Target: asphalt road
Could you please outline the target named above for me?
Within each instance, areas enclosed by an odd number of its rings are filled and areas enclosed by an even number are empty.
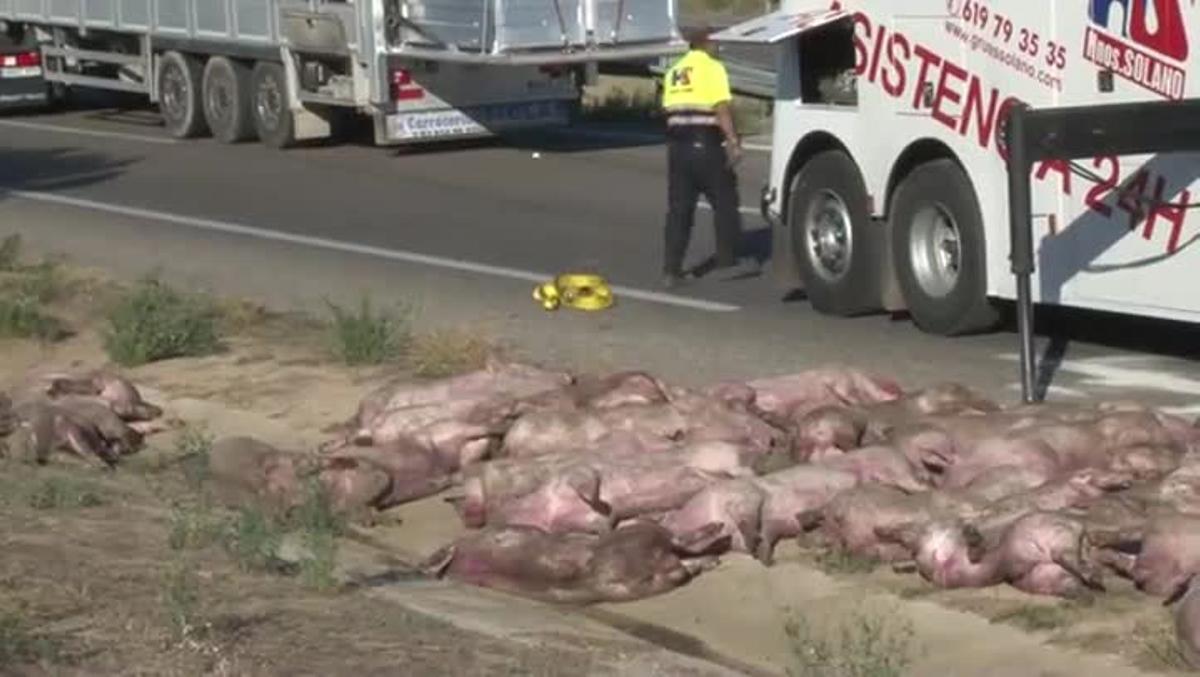
[[[891,373],[914,385],[954,378],[1004,398],[1016,398],[1015,335],[1009,328],[992,335],[950,340],[923,335],[906,321],[883,317],[843,320],[819,316],[764,277],[730,282],[702,281],[667,295],[659,292],[658,277],[666,190],[664,149],[651,137],[618,133],[561,133],[495,143],[467,144],[416,151],[374,148],[356,141],[278,152],[254,144],[226,147],[209,140],[178,142],[166,138],[152,111],[93,109],[53,114],[0,117],[0,235],[19,231],[35,246],[131,274],[161,268],[169,275],[221,291],[311,308],[324,296],[349,299],[365,290],[380,298],[414,304],[431,323],[478,324],[540,356],[582,364],[649,368],[681,382],[749,377],[839,360]],[[1038,320],[1051,334],[1038,342],[1052,359],[1046,373],[1050,397],[1138,397],[1183,412],[1200,415],[1200,366],[1196,330],[1061,312]],[[619,306],[603,314],[544,313],[531,301],[531,282],[565,270],[596,269],[618,286]],[[769,256],[769,238],[752,205],[766,175],[767,154],[751,153],[741,170],[748,249]],[[709,213],[698,212],[694,258],[712,250]]]

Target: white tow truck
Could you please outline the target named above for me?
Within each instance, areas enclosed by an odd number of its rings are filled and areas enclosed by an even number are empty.
[[[45,79],[58,87],[78,85],[143,94],[158,105],[170,134],[181,139],[210,134],[229,144],[255,137],[271,147],[286,147],[299,140],[328,137],[340,115],[363,114],[374,120],[376,144],[387,145],[493,135],[510,129],[567,124],[583,88],[601,61],[652,58],[682,51],[673,0],[0,0],[0,20],[16,34],[36,33]]]
[[[1193,0],[784,0],[779,10],[728,28],[717,35],[718,42],[773,45],[778,63],[770,179],[763,192],[762,210],[773,225],[776,272],[783,281],[803,286],[811,304],[820,312],[842,316],[906,309],[921,330],[947,336],[995,327],[998,303],[1016,298],[1009,270],[1009,216],[1004,129],[1008,111],[1019,102],[1041,109],[1200,98],[1200,6]],[[1099,156],[1076,162],[1048,160],[1034,164],[1031,181],[1037,275],[1033,282],[1033,301],[1195,323],[1200,320],[1200,154],[1173,152],[1148,156]]]

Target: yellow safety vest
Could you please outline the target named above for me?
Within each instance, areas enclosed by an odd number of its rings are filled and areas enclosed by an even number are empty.
[[[663,106],[667,113],[669,124],[716,124],[715,106],[721,103],[729,102],[732,98],[725,67],[704,50],[691,50],[668,69],[663,77]]]

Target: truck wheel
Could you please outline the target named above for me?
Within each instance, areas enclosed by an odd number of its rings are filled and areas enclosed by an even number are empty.
[[[201,136],[208,132],[207,124],[204,118],[201,91],[201,69],[195,59],[174,51],[164,53],[161,59],[158,77],[159,108],[169,134],[177,138],[192,138]]]
[[[203,94],[205,118],[214,135],[219,141],[232,144],[249,139],[254,133],[251,102],[250,70],[246,65],[221,56],[215,56],[209,59],[203,74]]]
[[[999,316],[987,296],[986,250],[982,218],[976,194],[968,178],[953,160],[943,159],[921,165],[902,181],[894,196],[891,223],[894,262],[899,284],[915,324],[925,332],[949,336],[985,331],[995,326]]]
[[[814,156],[798,173],[792,186],[788,212],[795,256],[809,302],[820,313],[850,317],[877,311],[882,307],[881,284],[882,255],[881,236],[873,226],[867,209],[868,197],[861,177],[851,158],[843,151],[827,151]]]
[[[282,149],[294,145],[295,141],[293,116],[288,104],[287,83],[284,70],[281,64],[269,62],[258,62],[254,69],[252,78],[253,96],[253,114],[254,124],[260,140],[270,147]]]

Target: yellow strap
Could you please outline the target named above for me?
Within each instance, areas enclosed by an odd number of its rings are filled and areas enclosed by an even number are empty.
[[[614,298],[612,292],[604,278],[598,275],[573,273],[560,275],[552,281],[546,282],[534,287],[533,298],[541,304],[546,311],[553,311],[564,305],[580,310],[589,311],[597,311],[609,308],[614,304]]]

